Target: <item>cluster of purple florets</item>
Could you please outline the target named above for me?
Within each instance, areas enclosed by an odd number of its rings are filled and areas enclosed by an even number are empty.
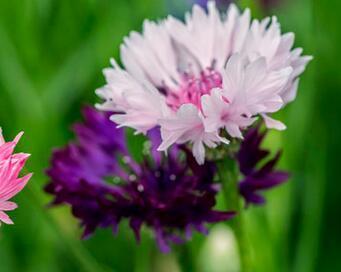
[[[54,196],[53,205],[66,204],[71,206],[73,215],[79,219],[84,229],[83,237],[87,237],[98,228],[110,227],[116,232],[121,221],[126,218],[138,241],[140,237],[141,226],[146,225],[153,230],[157,243],[161,251],[168,252],[170,243],[180,243],[191,237],[192,230],[207,233],[206,224],[219,222],[228,220],[234,215],[234,211],[218,211],[214,209],[219,188],[219,184],[214,182],[216,167],[214,161],[208,161],[203,165],[198,165],[191,153],[185,147],[181,146],[172,149],[166,156],[156,150],[160,142],[159,132],[153,131],[148,134],[146,145],[149,151],[144,153],[142,162],[137,163],[130,154],[127,147],[124,130],[117,128],[115,124],[108,119],[110,114],[102,113],[90,107],[85,107],[83,111],[85,122],[76,124],[74,128],[77,140],[60,149],[54,151],[51,161],[51,166],[47,171],[50,180],[44,190]],[[272,170],[280,154],[261,167],[257,169],[258,162],[269,155],[268,151],[262,150],[260,145],[265,133],[259,133],[258,129],[254,128],[248,132],[241,146],[237,156],[241,171],[245,177],[240,184],[240,192],[247,203],[262,204],[265,198],[258,194],[260,190],[269,188],[282,182],[287,178],[287,174]]]

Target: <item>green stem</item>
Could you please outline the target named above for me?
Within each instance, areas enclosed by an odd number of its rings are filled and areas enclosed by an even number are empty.
[[[239,171],[237,163],[233,160],[228,158],[221,160],[218,164],[218,172],[220,180],[222,184],[227,208],[236,212],[236,216],[231,220],[231,225],[236,237],[238,243],[241,266],[241,271],[246,272],[252,271],[251,266],[251,259],[249,246],[248,239],[246,234],[245,225],[243,217],[243,209],[241,201],[239,195],[238,183],[239,179]]]

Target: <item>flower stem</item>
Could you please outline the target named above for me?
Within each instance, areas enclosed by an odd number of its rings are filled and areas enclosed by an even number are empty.
[[[218,164],[218,172],[219,176],[222,186],[224,195],[226,202],[227,208],[236,212],[236,216],[231,220],[231,226],[235,234],[238,243],[240,260],[241,264],[241,272],[247,272],[251,271],[251,259],[247,236],[245,229],[245,225],[243,217],[243,209],[239,194],[238,182],[239,180],[239,169],[236,161],[228,158],[221,160]]]

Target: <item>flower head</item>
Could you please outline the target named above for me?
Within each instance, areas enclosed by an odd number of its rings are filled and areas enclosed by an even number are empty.
[[[271,114],[278,111],[295,98],[298,84],[298,77],[304,70],[311,57],[301,55],[302,49],[292,49],[294,41],[293,33],[281,34],[280,26],[275,17],[262,20],[251,20],[249,9],[241,13],[234,4],[230,5],[225,16],[221,16],[214,2],[209,1],[207,11],[195,4],[191,13],[187,13],[183,22],[171,16],[157,23],[145,21],[143,25],[143,33],[132,32],[124,41],[121,47],[121,60],[125,68],[123,69],[112,59],[113,68],[104,69],[107,85],[97,90],[97,94],[104,100],[103,104],[97,105],[98,109],[114,112],[110,118],[120,126],[132,127],[138,132],[144,133],[156,127],[161,128],[162,142],[158,150],[164,151],[174,144],[191,143],[194,156],[201,165],[205,162],[205,145],[212,148],[223,142],[228,144],[228,140],[220,135],[225,130],[229,138],[242,138],[242,130],[251,125],[260,115],[268,128],[285,129],[284,124],[271,118]]]
[[[20,153],[13,154],[16,145],[20,139],[23,133],[22,132],[17,135],[13,141],[6,143],[2,135],[2,131],[0,129],[0,224],[2,222],[6,224],[13,224],[13,222],[5,212],[13,210],[17,208],[17,204],[9,200],[21,191],[25,186],[33,174],[28,174],[23,177],[18,177],[20,172],[24,166],[30,154]]]
[[[112,227],[115,232],[122,219],[127,219],[138,240],[140,239],[140,228],[144,224],[153,229],[158,244],[161,250],[165,252],[169,251],[169,242],[180,242],[189,237],[192,230],[206,232],[205,224],[227,220],[232,216],[233,212],[223,212],[213,210],[218,187],[212,182],[215,171],[214,164],[210,163],[199,166],[189,151],[172,148],[167,157],[156,151],[160,138],[159,132],[154,130],[149,132],[150,144],[150,153],[144,155],[143,163],[138,164],[132,159],[125,144],[124,133],[122,129],[117,129],[115,124],[109,120],[109,115],[98,112],[92,108],[88,107],[84,111],[85,123],[74,126],[78,141],[54,152],[51,167],[47,172],[50,178],[50,182],[46,187],[47,192],[54,195],[54,204],[69,204],[72,208],[72,212],[81,222],[85,229],[84,236],[88,236],[98,227]]]
[[[280,151],[272,159],[268,159],[270,152],[260,147],[265,135],[265,132],[260,132],[258,127],[253,127],[248,131],[237,155],[237,159],[239,163],[240,171],[244,175],[244,179],[240,182],[239,187],[240,194],[243,196],[247,205],[251,203],[257,205],[263,204],[265,201],[264,197],[259,194],[261,191],[269,189],[283,183],[288,179],[289,175],[287,172],[275,170],[274,168],[280,157]],[[266,161],[262,166],[258,165],[265,160]]]

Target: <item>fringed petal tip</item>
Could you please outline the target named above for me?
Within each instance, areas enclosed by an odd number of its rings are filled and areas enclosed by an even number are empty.
[[[14,223],[7,214],[2,211],[0,211],[0,223],[2,222],[9,225],[13,225]]]

